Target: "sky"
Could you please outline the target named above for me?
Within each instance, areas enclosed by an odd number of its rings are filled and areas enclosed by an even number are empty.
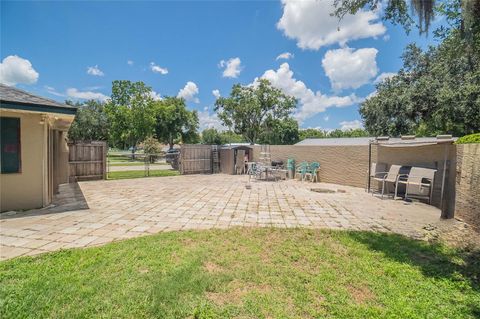
[[[267,78],[276,87],[297,98],[298,103],[293,115],[302,128],[345,129],[362,127],[358,110],[360,102],[375,91],[375,83],[398,72],[402,65],[401,54],[407,44],[415,42],[424,48],[435,42],[432,36],[419,36],[416,30],[407,35],[402,27],[392,25],[380,19],[381,12],[363,11],[339,21],[329,15],[333,10],[330,0],[284,0],[280,1],[119,1],[76,2],[72,1],[39,2],[1,1],[0,82],[43,96],[60,101],[94,99],[105,100],[111,94],[111,81],[116,80],[143,81],[154,90],[152,95],[156,100],[166,96],[179,96],[186,99],[188,107],[199,111],[200,129],[208,127],[223,128],[213,109],[216,97],[228,96],[233,84],[249,85],[261,78]]]

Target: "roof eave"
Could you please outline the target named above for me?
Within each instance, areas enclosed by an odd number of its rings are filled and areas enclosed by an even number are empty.
[[[62,114],[75,115],[77,111],[77,107],[63,106],[65,107],[59,106],[45,105],[26,103],[6,101],[1,100],[0,103],[0,107],[2,108],[16,110],[21,110],[37,112],[44,113],[58,113]]]

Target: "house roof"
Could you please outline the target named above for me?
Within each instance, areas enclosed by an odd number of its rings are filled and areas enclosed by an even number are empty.
[[[0,103],[2,108],[15,109],[38,112],[58,113],[67,114],[76,114],[76,108],[53,100],[38,96],[22,90],[2,84],[0,84]]]
[[[368,145],[370,140],[375,139],[370,137],[360,137],[356,138],[308,138],[301,141],[295,144],[299,146],[355,146]]]
[[[372,142],[380,146],[389,147],[409,147],[424,146],[442,144],[451,144],[458,139],[447,135],[442,137],[420,137],[404,139],[400,138],[391,138],[388,140],[383,141],[381,140],[373,140]]]
[[[251,150],[252,148],[252,146],[250,145],[232,145],[226,144],[221,146],[221,149],[232,149],[247,150]]]
[[[387,140],[378,140],[374,137],[360,137],[356,138],[308,138],[297,143],[294,145],[303,146],[368,146],[370,141],[375,144],[383,146],[394,146],[398,147],[413,146],[423,146],[429,144],[450,143],[454,142],[456,138],[418,137],[411,139],[394,138],[390,138]]]

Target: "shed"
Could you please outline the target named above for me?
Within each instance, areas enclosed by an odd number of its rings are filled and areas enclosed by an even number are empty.
[[[49,205],[54,194],[58,192],[59,184],[68,183],[68,148],[66,140],[68,130],[76,114],[76,108],[20,90],[16,88],[0,84],[0,93],[1,163],[0,211],[36,208]]]
[[[245,162],[252,161],[253,157],[253,149],[251,146],[243,145],[224,145],[220,147],[219,155],[220,165],[220,172],[226,174],[232,175],[237,174],[237,170],[245,171]]]

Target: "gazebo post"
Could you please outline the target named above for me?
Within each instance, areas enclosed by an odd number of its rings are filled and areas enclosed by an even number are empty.
[[[442,178],[441,191],[440,205],[441,211],[441,218],[445,218],[443,219],[449,218],[448,214],[449,215],[444,206],[444,191],[446,175],[446,170],[448,154],[448,145],[450,144],[445,143],[444,155],[443,170]]]
[[[369,140],[369,146],[368,151],[369,149],[368,162],[368,168],[367,185],[367,193],[371,192],[370,191],[371,185],[371,178],[370,180],[371,172],[371,146],[372,142],[373,141]]]

